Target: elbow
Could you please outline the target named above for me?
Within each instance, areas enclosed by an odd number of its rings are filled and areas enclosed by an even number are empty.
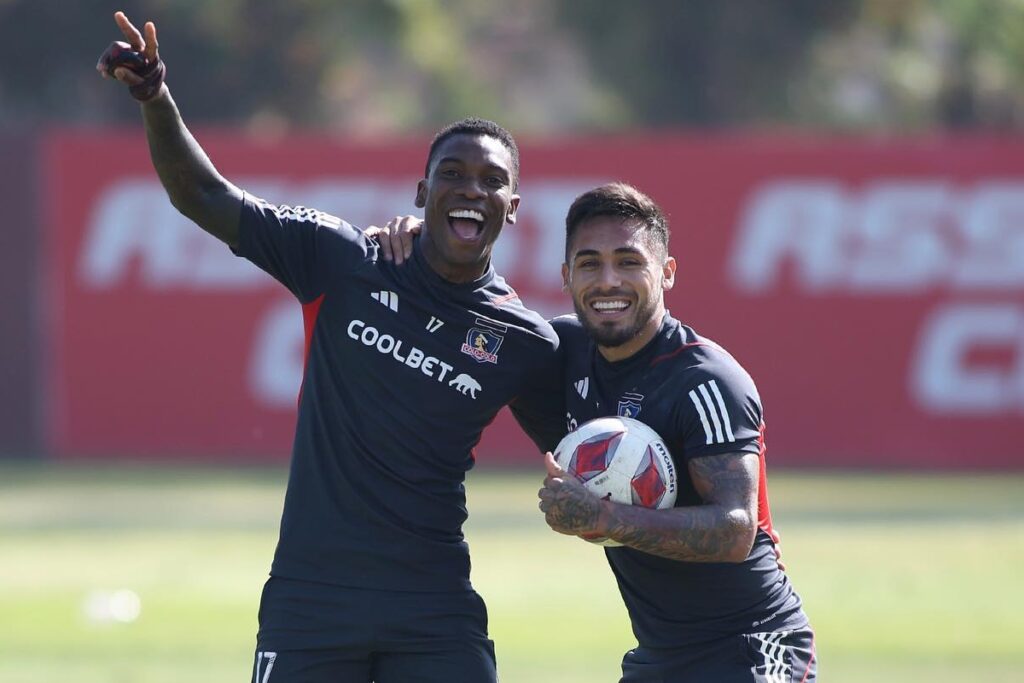
[[[722,561],[728,563],[742,563],[749,557],[756,535],[756,522],[746,511],[738,510],[729,515],[730,528],[733,541]]]
[[[165,187],[169,201],[174,208],[181,214],[187,218],[195,222],[202,214],[206,199],[204,191],[193,189],[185,189],[170,187]]]
[[[191,219],[193,218],[195,203],[185,196],[179,193],[169,192],[168,194],[168,198],[172,206],[181,214],[187,218]]]
[[[205,225],[209,216],[213,213],[219,199],[227,193],[218,188],[208,187],[167,187],[167,194],[171,204],[179,213],[193,222],[201,226]]]

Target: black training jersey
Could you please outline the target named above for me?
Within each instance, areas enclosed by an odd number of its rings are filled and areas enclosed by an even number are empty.
[[[702,505],[685,465],[689,460],[703,456],[736,453],[754,453],[761,456],[758,529],[751,553],[743,563],[692,563],[671,560],[626,547],[610,547],[605,550],[631,618],[634,633],[641,646],[652,648],[680,648],[730,634],[772,631],[806,624],[799,599],[785,575],[778,567],[774,551],[778,538],[771,525],[764,470],[764,427],[760,400],[752,379],[731,355],[666,314],[658,335],[637,354],[618,362],[606,362],[573,315],[551,321],[560,337],[566,365],[565,392],[570,428],[601,416],[616,415],[637,418],[661,434],[677,466],[679,487],[676,507]]]
[[[550,391],[552,378],[560,375],[556,335],[542,317],[524,308],[515,293],[492,269],[475,282],[454,285],[438,276],[425,261],[417,243],[411,261],[398,267],[379,258],[377,244],[347,223],[314,210],[272,205],[247,196],[242,210],[240,244],[236,251],[284,284],[302,303],[307,337],[306,360],[281,531],[270,575],[322,584],[401,591],[443,592],[469,589],[469,554],[460,528],[467,515],[463,482],[482,432],[506,403],[541,449],[551,449],[564,431],[561,391]]]

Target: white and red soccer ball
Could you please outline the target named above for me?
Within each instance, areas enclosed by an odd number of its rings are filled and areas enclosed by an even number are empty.
[[[561,468],[584,483],[585,487],[600,497],[618,503],[661,509],[674,507],[677,494],[677,482],[675,466],[667,447],[655,431],[640,421],[630,418],[613,416],[594,419],[583,424],[563,438],[552,455]],[[584,539],[602,545],[617,546],[622,544],[602,537]]]

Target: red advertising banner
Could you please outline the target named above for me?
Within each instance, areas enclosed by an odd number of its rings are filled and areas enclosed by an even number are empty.
[[[4,218],[0,234],[0,458],[10,456],[22,458],[40,451],[39,388],[33,377],[38,345],[36,324],[37,303],[35,291],[40,230],[35,212],[35,197],[38,154],[34,135],[0,131],[0,203],[4,208]]]
[[[679,274],[668,304],[674,315],[725,346],[752,372],[765,406],[770,459],[777,464],[846,466],[1021,467],[1024,419],[1024,140],[963,138],[898,141],[731,136],[655,136],[545,142],[523,145],[520,222],[504,231],[495,263],[529,305],[551,316],[572,309],[560,286],[565,211],[577,193],[609,179],[630,181],[657,199],[670,216]],[[44,161],[51,352],[48,415],[52,449],[61,456],[285,458],[288,454],[302,366],[303,334],[300,307],[283,288],[176,213],[163,194],[140,134],[58,132],[49,137]],[[427,148],[426,140],[354,145],[323,137],[297,137],[269,142],[212,133],[199,136],[221,171],[244,189],[271,201],[312,206],[363,226],[409,212]],[[505,413],[486,432],[478,453],[480,460],[530,460],[536,454]]]

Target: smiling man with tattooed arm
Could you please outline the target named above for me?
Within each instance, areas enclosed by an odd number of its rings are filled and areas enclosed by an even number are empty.
[[[540,507],[552,529],[564,534],[605,536],[623,545],[604,549],[626,605],[639,646],[624,656],[622,682],[805,683],[816,679],[813,634],[798,597],[777,559],[778,537],[772,526],[766,488],[762,408],[753,380],[727,351],[671,317],[665,308],[663,291],[673,287],[676,263],[668,254],[668,227],[662,212],[652,200],[626,184],[597,187],[577,198],[567,215],[565,289],[571,293],[577,315],[554,319],[566,363],[565,390],[569,428],[598,417],[616,414],[640,419],[658,432],[667,444],[679,470],[679,494],[674,509],[656,510],[602,501],[556,465],[550,453],[546,456],[548,475],[540,492]]]

